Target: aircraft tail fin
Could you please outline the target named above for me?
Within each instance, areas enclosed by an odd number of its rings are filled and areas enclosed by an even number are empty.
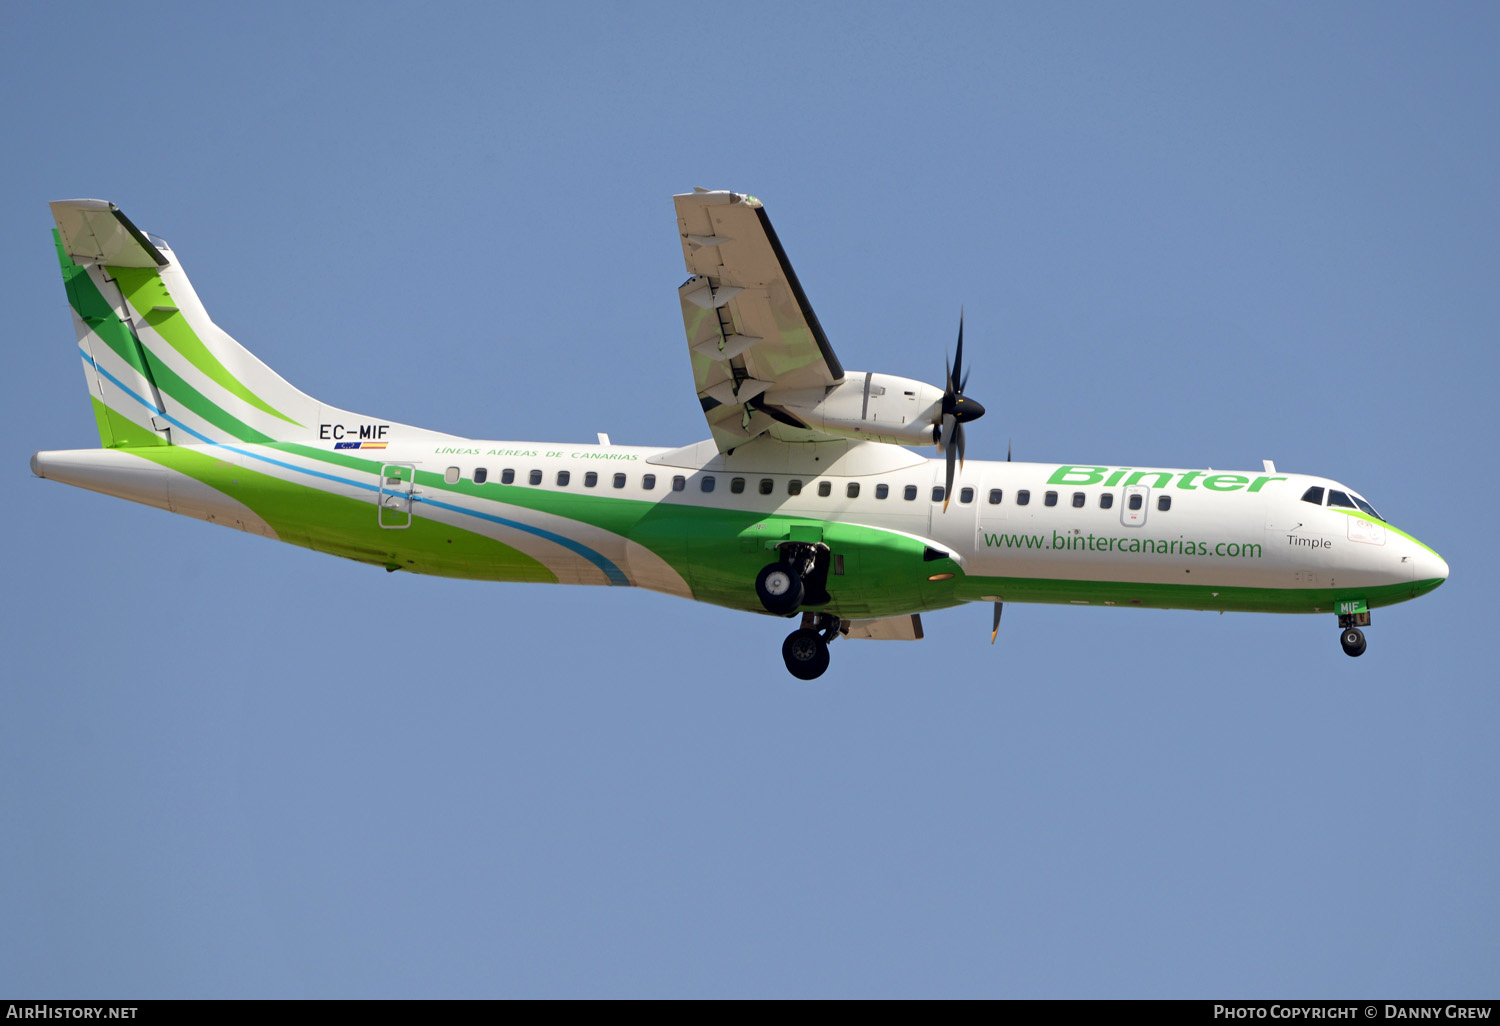
[[[211,320],[169,245],[138,230],[112,202],[84,199],[51,203],[56,225],[54,236],[102,445],[107,448],[169,444],[312,442],[327,434],[327,422],[351,425],[369,419],[324,405],[292,386]],[[400,425],[387,425],[382,437],[391,437]]]

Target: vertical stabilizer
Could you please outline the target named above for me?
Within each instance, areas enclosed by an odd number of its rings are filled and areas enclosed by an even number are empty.
[[[293,387],[211,321],[168,245],[141,232],[112,204],[95,199],[53,202],[58,251],[103,445],[109,447],[220,441],[268,442],[308,437],[320,414],[319,403]]]
[[[357,433],[378,430],[382,439],[446,438],[451,436],[363,416],[323,404],[292,386],[211,320],[171,248],[164,241],[140,231],[111,202],[84,199],[52,202],[57,249],[103,447],[110,448],[207,443],[327,443],[347,430]]]
[[[169,423],[154,411],[164,410],[161,399],[152,381],[146,356],[123,311],[118,292],[110,300],[109,290],[71,255],[63,232],[64,216],[58,212],[59,228],[53,233],[95,419],[103,448],[113,448],[170,444]],[[84,212],[95,208],[78,207],[76,216],[68,218],[74,245],[81,259],[101,258],[107,249],[116,253],[123,247],[112,235],[102,242],[89,225]],[[101,201],[71,201],[75,204],[93,204]],[[129,244],[144,253],[131,239]]]

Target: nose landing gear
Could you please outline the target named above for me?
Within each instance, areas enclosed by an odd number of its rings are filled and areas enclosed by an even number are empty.
[[[1360,656],[1366,650],[1367,644],[1365,637],[1359,628],[1350,626],[1342,631],[1340,642],[1345,654],[1352,657]]]
[[[1358,657],[1365,652],[1367,645],[1364,635],[1360,628],[1370,626],[1370,614],[1364,600],[1340,604],[1339,621],[1341,632],[1340,642],[1345,654],[1351,657]]]

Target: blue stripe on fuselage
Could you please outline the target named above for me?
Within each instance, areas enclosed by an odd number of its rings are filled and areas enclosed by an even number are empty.
[[[299,473],[369,491],[379,492],[379,486],[320,471],[313,470],[211,439],[178,420],[135,392],[98,363],[87,351],[80,347],[81,356],[99,373],[143,406],[181,430],[206,443],[241,455]],[[584,558],[603,572],[611,585],[628,586],[630,581],[617,565],[600,553],[573,539],[541,528],[422,496],[413,496],[414,501],[480,519],[536,536],[565,548]]]

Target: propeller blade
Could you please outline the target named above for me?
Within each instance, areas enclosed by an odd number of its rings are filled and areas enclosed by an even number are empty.
[[[998,600],[994,602],[994,608],[992,626],[992,646],[997,636],[1003,610],[1003,603]]]
[[[964,396],[968,375],[963,366],[964,313],[961,306],[960,322],[953,360],[950,364],[945,357],[946,388],[942,398],[941,420],[933,426],[933,436],[939,452],[945,454],[947,466],[944,505],[945,512],[950,501],[955,477],[955,461],[962,468],[966,454],[966,445],[963,427],[964,422],[980,419],[985,411],[982,404]]]
[[[949,389],[953,391],[952,384],[957,379],[960,383],[955,391],[962,392],[964,386],[962,381],[963,341],[964,315],[961,307],[960,323],[954,360],[952,371],[949,376]]]
[[[955,473],[955,462],[956,452],[954,448],[950,447],[947,452],[946,461],[946,482],[944,496],[943,512],[945,513],[952,498],[952,490]]]
[[[1011,442],[1008,438],[1007,451],[1007,462],[1012,462],[1012,447]]]
[[[943,509],[945,513],[951,500],[955,471],[955,464],[958,453],[956,443],[960,437],[961,427],[954,416],[948,413],[944,418],[944,434],[946,461],[946,480]]]

